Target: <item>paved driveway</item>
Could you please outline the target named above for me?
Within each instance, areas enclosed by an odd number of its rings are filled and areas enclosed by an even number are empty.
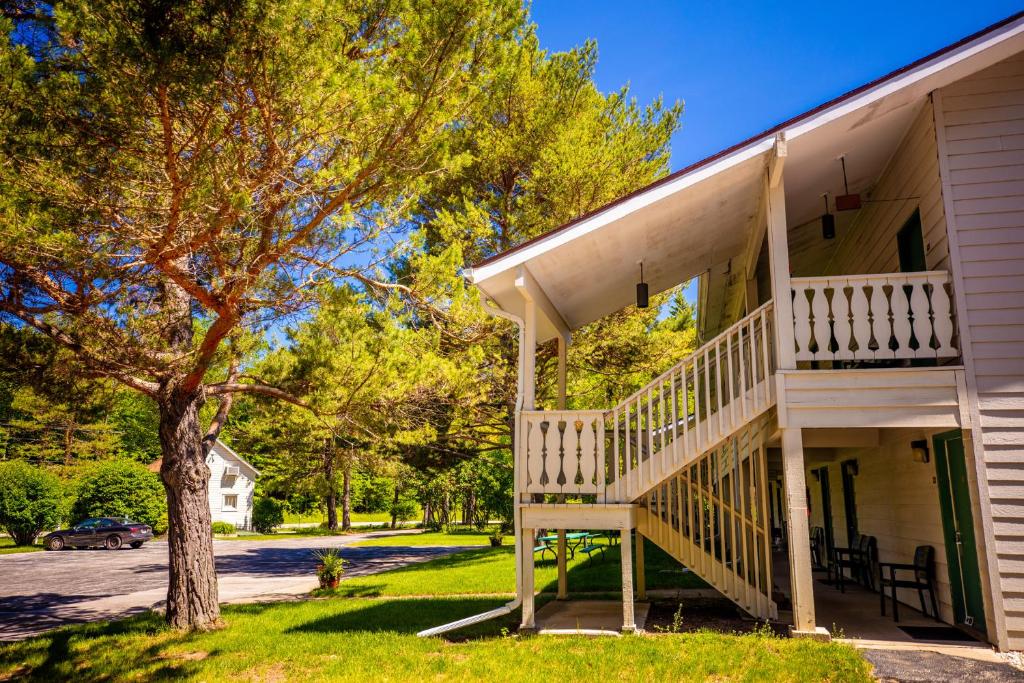
[[[167,544],[153,541],[136,550],[126,548],[117,551],[89,550],[0,555],[0,641],[22,639],[62,625],[121,617],[150,609],[165,600],[167,580]],[[264,541],[214,541],[221,602],[240,602],[289,598],[307,593],[315,587],[313,550],[327,546],[341,547],[364,538],[367,534]],[[413,547],[344,547],[342,555],[347,561],[346,576],[358,576],[375,573],[454,552],[461,548]]]

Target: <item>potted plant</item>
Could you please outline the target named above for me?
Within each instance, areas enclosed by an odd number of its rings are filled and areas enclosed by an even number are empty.
[[[489,537],[491,547],[501,547],[503,540],[503,535],[500,530],[493,532]]]
[[[327,548],[314,552],[318,562],[316,572],[321,588],[326,588],[335,589],[339,584],[341,578],[344,572],[344,566],[345,562],[337,549],[331,548]]]

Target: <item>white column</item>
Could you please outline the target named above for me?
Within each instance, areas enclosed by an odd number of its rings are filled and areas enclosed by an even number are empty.
[[[622,578],[623,620],[622,632],[636,632],[634,612],[633,576],[632,559],[632,537],[630,529],[625,528],[620,531],[621,538],[620,547]]]
[[[522,555],[521,575],[522,579],[522,618],[520,629],[529,631],[535,629],[535,600],[534,554],[533,549],[535,545],[534,529],[523,528],[521,532],[520,542],[523,550]]]
[[[813,584],[809,540],[808,519],[802,438],[801,429],[782,429],[781,433],[785,494],[785,504],[789,530],[788,547],[790,570],[791,598],[793,606],[794,632],[800,635],[819,635],[816,631]]]
[[[558,346],[557,393],[557,408],[564,411],[566,407],[567,379],[567,351],[570,341],[568,335],[559,335],[558,340]]]
[[[796,368],[790,273],[784,181],[781,170],[785,156],[785,142],[780,140],[776,144],[776,148],[764,180],[764,191],[767,197],[767,238],[769,250],[769,259],[775,315],[776,351],[779,369],[792,369]]]

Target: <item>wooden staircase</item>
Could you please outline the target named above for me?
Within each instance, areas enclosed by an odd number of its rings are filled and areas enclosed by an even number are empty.
[[[771,540],[767,493],[766,436],[773,428],[774,420],[770,414],[762,414],[758,419],[681,468],[641,497],[637,521],[638,531],[753,616],[766,619],[777,619],[777,607],[772,599],[771,566]]]
[[[697,349],[689,357],[614,408],[605,418],[612,424],[612,461],[618,465],[617,478],[608,482],[621,498],[639,503],[637,530],[754,617],[777,619],[777,607],[771,597],[771,540],[767,507],[767,477],[765,441],[775,422],[772,409],[776,402],[771,341],[772,305],[770,301]]]
[[[609,411],[521,411],[517,436],[517,492],[592,500],[599,504],[638,503],[637,529],[745,610],[760,618],[776,618],[777,610],[771,599],[771,566],[764,440],[774,423],[775,400],[772,301],[768,302],[730,327]],[[585,505],[580,507],[581,518],[588,513]]]

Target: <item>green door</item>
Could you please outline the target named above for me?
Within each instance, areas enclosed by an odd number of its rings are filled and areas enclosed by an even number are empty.
[[[955,622],[981,631],[985,630],[981,579],[978,560],[978,547],[975,538],[962,431],[954,431],[934,436],[936,472]]]

